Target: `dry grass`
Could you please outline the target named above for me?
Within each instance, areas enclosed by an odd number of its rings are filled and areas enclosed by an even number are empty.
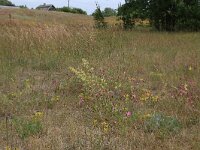
[[[103,30],[99,31],[92,28],[93,24],[92,18],[87,16],[69,14],[54,12],[50,12],[23,10],[0,10],[0,125],[0,150],[7,146],[14,148],[31,150],[93,149],[178,149],[182,150],[195,149],[200,149],[200,130],[199,126],[200,104],[199,99],[200,75],[200,45],[199,41],[200,37],[200,33],[163,33],[148,31],[124,31],[116,29]],[[100,103],[86,102],[81,107],[79,97],[84,88],[84,84],[77,79],[74,73],[70,71],[69,67],[77,68],[81,66],[82,57],[86,59],[94,69],[95,77],[104,78],[110,86],[109,91],[117,83],[122,83],[122,87],[116,90],[120,95],[118,99],[123,99],[123,95],[128,94],[132,96],[128,102],[127,111],[134,113],[139,112],[152,113],[157,112],[169,116],[176,117],[181,124],[181,129],[176,134],[163,135],[159,132],[146,132],[143,128],[144,122],[140,120],[134,122],[130,122],[123,111],[121,115],[123,119],[121,127],[112,123],[116,118],[106,112],[106,116],[99,116],[98,112],[90,111],[93,106],[100,106]],[[43,112],[38,121],[42,124],[43,130],[34,134],[35,125],[18,131],[16,127],[22,124],[16,124],[14,120],[18,119],[27,122],[24,126],[31,122],[36,112]],[[152,94],[160,96],[158,102],[154,103],[146,103],[140,102],[140,91],[131,93],[128,88],[130,84],[138,90],[143,89],[149,89]],[[104,93],[98,99],[114,100]],[[109,123],[110,130],[105,132],[105,126],[103,122]],[[88,99],[92,101],[94,93],[87,91],[90,96]],[[23,139],[19,136],[23,134],[31,134]],[[123,100],[119,105],[125,107]],[[104,107],[99,107],[100,111],[104,111]],[[98,124],[94,125],[96,118]],[[23,131],[27,129],[29,133]],[[114,22],[112,18],[110,22]]]

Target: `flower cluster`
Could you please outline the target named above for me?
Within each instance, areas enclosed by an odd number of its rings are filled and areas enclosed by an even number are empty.
[[[106,90],[108,85],[105,79],[97,76],[93,73],[93,68],[89,66],[88,60],[82,59],[83,65],[83,69],[79,68],[76,69],[72,67],[69,67],[69,68],[76,76],[76,77],[80,79],[83,84],[83,90],[84,92],[80,95],[81,99],[85,99],[84,100],[93,98],[94,97],[100,95]]]
[[[150,101],[157,102],[159,98],[157,95],[153,95],[151,91],[146,89],[144,89],[143,88],[142,93],[140,97],[140,99],[143,103],[144,102]]]
[[[42,112],[36,112],[32,117],[33,120],[35,121],[42,120],[43,116],[44,118],[44,113]]]

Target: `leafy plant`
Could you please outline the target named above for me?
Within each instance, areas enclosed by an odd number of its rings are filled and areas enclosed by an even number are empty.
[[[37,113],[30,119],[29,117],[28,119],[22,118],[15,118],[13,121],[14,126],[18,135],[21,139],[24,139],[30,136],[36,135],[42,132],[42,128],[43,129],[41,121],[42,113]]]
[[[166,116],[160,113],[155,113],[144,122],[144,126],[146,131],[149,132],[159,132],[157,133],[167,135],[171,133],[176,133],[181,129],[181,125],[179,121],[178,122],[177,118],[169,116]]]

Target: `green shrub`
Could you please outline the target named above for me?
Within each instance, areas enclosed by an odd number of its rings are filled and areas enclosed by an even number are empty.
[[[144,126],[146,131],[149,132],[154,132],[158,133],[162,135],[167,135],[171,133],[176,133],[180,130],[181,126],[180,122],[177,119],[177,118],[169,116],[166,116],[162,114],[158,113],[154,113],[151,117],[144,122]]]
[[[35,115],[31,118],[27,118],[29,119],[23,118],[15,118],[13,121],[14,126],[18,135],[21,139],[24,139],[30,136],[36,135],[42,132],[43,127],[42,126],[40,115]]]
[[[58,8],[55,10],[59,11],[71,13],[78,14],[82,14],[87,15],[87,12],[79,8],[75,8],[65,7],[61,7],[63,8]]]

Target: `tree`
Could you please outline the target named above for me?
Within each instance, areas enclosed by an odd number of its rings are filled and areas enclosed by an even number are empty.
[[[19,5],[21,6],[17,6],[23,9],[25,9],[29,8],[25,5]]]
[[[0,5],[7,6],[15,6],[13,3],[8,0],[0,0]]]
[[[200,1],[198,0],[179,0],[178,6],[177,17],[177,21],[176,26],[177,30],[181,30],[194,31],[200,31]]]
[[[102,12],[104,17],[115,16],[116,16],[117,13],[116,12],[114,9],[108,7],[106,8],[105,8],[103,12]]]
[[[118,15],[122,20],[126,29],[134,26],[135,22],[134,22],[136,18],[145,19],[149,19],[151,23],[152,26],[158,30],[171,31],[182,30],[199,31],[200,29],[200,0],[125,0],[125,4],[119,7],[118,11]]]
[[[132,2],[126,0],[125,3],[125,4],[118,8],[118,14],[119,18],[123,21],[123,27],[126,29],[132,29],[135,24],[134,20],[137,16],[136,11],[135,3],[134,1]]]
[[[147,0],[125,0],[125,4],[119,7],[118,10],[118,14],[117,14],[122,21],[123,21],[123,25],[125,29],[129,29],[133,28],[135,24],[135,20],[138,18],[142,19],[143,20],[147,18],[148,18],[148,4],[149,4]]]
[[[149,17],[153,24],[156,29],[159,30],[173,31],[175,30],[176,16],[177,8],[176,1],[174,0],[164,0],[166,1],[160,0],[150,0],[149,5]]]
[[[95,27],[98,28],[106,28],[107,26],[106,22],[105,21],[104,17],[99,5],[97,3],[96,5],[97,7],[94,13],[92,14],[94,18],[95,22]]]

